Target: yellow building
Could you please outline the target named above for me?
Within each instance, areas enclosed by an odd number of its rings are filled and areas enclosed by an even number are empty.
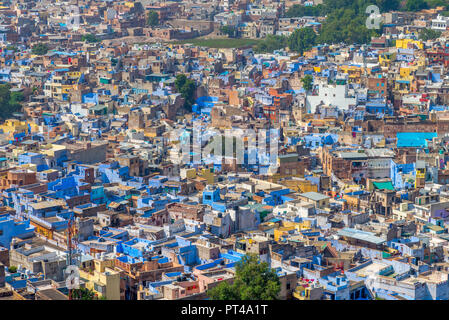
[[[10,135],[12,137],[17,134],[23,133],[28,134],[28,133],[30,129],[33,133],[38,131],[39,129],[37,125],[35,123],[13,119],[8,119],[1,125],[0,126],[0,132],[6,133]]]
[[[414,75],[413,77],[414,71],[418,70],[417,69],[417,66],[409,66],[407,67],[401,67],[399,71],[399,75],[396,77],[395,82],[395,90],[396,90],[402,93],[408,93],[411,91],[412,85],[414,81]]]
[[[289,233],[292,232],[297,231],[299,232],[303,230],[307,230],[311,228],[311,221],[307,220],[306,221],[300,222],[294,222],[284,221],[282,226],[278,226],[280,227],[274,229],[273,233],[274,239],[275,241],[279,241],[282,237],[288,237]]]
[[[401,67],[400,70],[399,74],[401,78],[406,78],[410,77],[412,70],[411,68],[405,67]]]
[[[94,270],[80,270],[80,277],[85,283],[86,288],[92,290],[100,297],[104,297],[108,300],[120,300],[120,272],[114,270],[114,259],[94,259]]]
[[[211,169],[202,169],[201,172],[201,177],[207,180],[207,184],[214,184],[215,182],[215,176]]]
[[[44,88],[44,94],[49,97],[59,100],[65,100],[68,95],[73,91],[79,90],[80,86],[80,82],[82,74],[81,72],[68,72],[58,75],[53,75],[51,79],[46,81]],[[57,67],[65,68],[70,67],[63,65]]]
[[[300,179],[296,180],[290,179],[292,180],[286,180],[279,182],[284,185],[290,189],[295,191],[298,192],[304,193],[309,192],[318,192],[318,185],[314,184],[310,181],[305,179]]]
[[[424,47],[423,43],[421,41],[417,41],[412,39],[397,39],[396,42],[396,48],[400,49],[417,48],[422,50]]]
[[[65,146],[54,144],[48,144],[46,145],[42,145],[40,149],[40,153],[45,155],[47,156],[54,157],[57,152],[67,149]]]
[[[180,177],[183,179],[195,179],[197,175],[196,170],[195,168],[182,168],[180,172]]]
[[[292,295],[295,299],[302,300],[320,300],[324,291],[322,287],[318,284],[313,283],[309,284],[308,283],[304,283],[302,284],[297,286],[295,290]]]
[[[415,62],[414,60],[413,66],[414,66],[416,70],[421,68],[427,65],[426,58],[423,54],[422,56],[420,56],[416,57]]]
[[[343,65],[339,67],[339,71],[343,73],[348,74],[349,82],[352,83],[360,83],[362,74],[363,74],[364,70],[363,68],[358,66],[352,65]]]
[[[274,230],[274,239],[277,243],[282,237],[287,236],[288,236],[288,234],[296,229],[294,226],[290,226],[286,227],[285,225]]]
[[[424,187],[425,183],[426,169],[424,168],[420,168],[416,169],[416,175],[415,184],[415,188],[419,188]]]

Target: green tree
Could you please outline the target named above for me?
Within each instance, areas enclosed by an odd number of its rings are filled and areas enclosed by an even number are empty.
[[[406,5],[405,7],[407,11],[420,11],[429,7],[427,2],[424,0],[407,0]]]
[[[448,5],[447,0],[426,0],[428,7],[431,8],[439,7],[441,6],[446,8],[447,10],[449,6]]]
[[[178,74],[176,77],[175,82],[175,87],[177,91],[181,94],[185,101],[184,106],[189,112],[191,112],[193,104],[195,103],[195,97],[196,85],[194,81],[190,79],[187,78],[186,75],[182,74]]]
[[[48,51],[49,49],[47,45],[43,43],[38,43],[32,47],[32,53],[38,55],[45,55]]]
[[[399,0],[376,0],[376,5],[380,8],[381,12],[387,12],[392,11],[399,10],[401,6],[401,1]]]
[[[221,26],[220,29],[221,32],[227,35],[231,38],[236,37],[237,33],[237,29],[233,26],[227,25],[223,26]]]
[[[366,28],[366,20],[368,15],[364,14],[360,14],[360,12],[355,9],[350,8],[346,9],[337,9],[328,15],[325,22],[323,23],[318,41],[321,44],[325,43],[330,44],[339,43],[354,44],[352,43],[364,44],[369,42],[372,36],[377,36],[378,34],[375,29],[371,30]]]
[[[401,4],[401,0],[324,0],[322,4],[315,7],[293,6],[285,13],[287,17],[295,16],[310,15],[327,16],[322,25],[319,37],[316,40],[316,44],[330,44],[343,42],[347,44],[358,43],[362,44],[370,41],[372,36],[378,36],[380,30],[370,30],[366,28],[366,20],[368,17],[366,10],[369,5],[374,5],[378,6],[381,12],[386,12],[399,9]]]
[[[343,9],[344,10],[352,10],[358,13],[356,14],[367,18],[366,9],[369,5],[374,5],[378,6],[381,12],[386,12],[399,9],[401,5],[401,0],[324,0],[322,5],[312,6],[307,6],[294,5],[286,12],[286,16],[318,15],[321,16],[329,15],[337,10]]]
[[[183,87],[187,80],[187,76],[184,74],[179,74],[176,76],[175,83],[175,87],[178,92],[179,92],[182,87]]]
[[[312,91],[313,85],[313,76],[309,75],[304,76],[301,80],[303,87],[306,92],[306,95],[311,89]]]
[[[289,8],[285,13],[285,17],[292,17],[313,16],[320,16],[324,15],[324,9],[323,5],[311,6],[305,6],[297,4],[295,4]]]
[[[17,271],[17,267],[12,265],[13,266],[8,267],[8,271],[11,273],[16,273]]]
[[[9,118],[12,114],[21,110],[21,103],[24,99],[23,93],[19,92],[11,92],[11,84],[0,84],[0,118],[4,120],[5,119]]]
[[[440,37],[442,33],[439,31],[434,30],[430,29],[423,29],[419,34],[419,38],[423,41],[432,40],[436,39]]]
[[[99,39],[93,34],[87,34],[82,36],[81,40],[89,43],[94,43],[99,42]]]
[[[147,24],[152,27],[160,25],[159,24],[159,16],[157,12],[153,10],[150,10],[148,14]]]
[[[215,287],[208,291],[208,296],[213,300],[277,300],[281,288],[279,279],[274,270],[269,268],[268,264],[264,262],[260,264],[258,255],[248,254],[243,257],[241,261],[236,264],[236,272],[233,284],[229,284],[224,281],[219,284]]]
[[[71,294],[71,299],[74,300],[98,300],[98,297],[97,297],[95,292],[94,291],[87,288],[80,288],[78,289],[72,289]]]
[[[24,94],[21,92],[11,92],[10,101],[11,104],[16,104],[24,101]]]
[[[285,48],[287,45],[287,38],[283,36],[273,35],[267,35],[264,40],[258,43],[255,48],[255,52],[260,53],[266,53]]]
[[[315,44],[316,46],[317,37],[316,33],[310,28],[303,28],[295,30],[288,39],[288,47],[293,51],[297,51],[301,56],[306,51],[310,50]]]

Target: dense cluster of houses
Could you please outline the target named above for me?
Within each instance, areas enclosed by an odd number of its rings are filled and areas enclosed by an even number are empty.
[[[277,272],[281,285],[279,299],[328,300],[449,300],[449,166],[449,43],[446,39],[447,20],[434,9],[417,13],[385,12],[384,34],[367,45],[319,45],[301,55],[284,50],[256,55],[250,45],[239,49],[219,49],[167,42],[144,44],[121,42],[129,36],[171,39],[174,34],[220,32],[220,26],[233,25],[240,28],[242,37],[263,37],[269,34],[286,34],[303,26],[319,27],[319,17],[281,18],[287,6],[302,2],[264,3],[226,0],[217,2],[193,1],[155,3],[133,2],[78,1],[81,26],[71,31],[64,22],[71,2],[21,1],[0,8],[0,82],[11,84],[10,92],[23,95],[23,109],[0,123],[0,299],[68,299],[67,268],[78,267],[80,285],[109,300],[207,299],[207,291],[224,281],[233,282],[236,266],[245,254],[255,254]],[[194,105],[187,106],[187,96],[177,88],[181,73],[194,82]],[[439,39],[422,41],[417,37],[422,27],[443,31]],[[155,10],[166,27],[146,27],[147,11]],[[98,40],[119,39],[120,45],[83,40],[85,34],[95,34]],[[32,46],[45,42],[49,50],[43,54],[33,53]],[[311,79],[310,90],[305,90],[305,79]],[[210,145],[222,139],[231,143]]]

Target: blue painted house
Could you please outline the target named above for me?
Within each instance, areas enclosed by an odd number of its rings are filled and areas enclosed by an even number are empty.
[[[21,238],[26,238],[34,236],[34,226],[30,226],[30,221],[28,220],[17,222],[12,219],[9,214],[5,215],[0,215],[0,246],[2,246],[9,249],[12,238],[16,237]]]

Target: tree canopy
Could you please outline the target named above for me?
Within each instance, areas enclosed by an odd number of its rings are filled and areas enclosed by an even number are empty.
[[[263,53],[272,52],[276,50],[282,49],[286,47],[287,45],[287,37],[275,35],[267,35],[264,40],[264,41],[259,42],[255,48],[255,52],[259,53]]]
[[[400,0],[324,0],[322,5],[312,6],[307,6],[293,5],[285,14],[286,17],[302,16],[306,15],[327,17],[322,24],[320,34],[311,45],[322,44],[347,43],[345,44],[360,43],[362,44],[370,42],[372,36],[378,36],[380,31],[366,28],[366,21],[369,16],[366,12],[367,7],[371,5],[375,5],[379,7],[380,12],[387,12],[393,10],[398,10],[400,7]],[[296,45],[296,49],[301,49],[305,45]],[[302,50],[295,50],[300,52]]]
[[[220,27],[220,31],[225,34],[232,38],[237,36],[237,31],[236,27],[228,25],[227,25]]]
[[[286,11],[285,16],[288,17],[317,16],[327,16],[340,9],[346,10],[347,9],[355,11],[357,15],[367,17],[366,8],[370,5],[375,5],[379,8],[380,12],[386,12],[400,9],[401,5],[401,0],[324,0],[322,4],[315,6],[304,6],[296,4],[291,7]],[[433,0],[436,1],[445,1],[443,0]]]
[[[269,268],[268,264],[264,262],[260,264],[258,255],[250,254],[244,256],[241,261],[236,264],[236,273],[233,285],[223,281],[215,287],[208,291],[208,296],[213,300],[277,300],[281,288],[279,279],[274,270]]]
[[[285,13],[285,17],[292,17],[313,16],[320,16],[323,14],[324,10],[322,5],[312,6],[307,6],[296,4],[295,4],[289,8]]]
[[[175,87],[177,91],[182,94],[180,95],[185,99],[184,107],[189,111],[191,111],[192,107],[195,102],[195,97],[196,85],[194,81],[190,79],[187,78],[185,74],[179,74],[176,76],[175,83]]]
[[[87,288],[81,288],[77,289],[72,289],[71,295],[71,299],[74,300],[98,300],[98,298],[95,292],[94,291]]]
[[[11,92],[11,84],[0,84],[0,118],[4,120],[10,117],[13,113],[21,110],[21,106],[20,102],[24,101],[24,97],[22,92]]]
[[[311,90],[312,90],[313,86],[313,77],[310,75],[306,75],[305,77],[301,79],[302,84],[305,91],[307,92]]]
[[[16,273],[17,271],[17,267],[13,265],[12,265],[8,267],[8,271],[11,273]]]
[[[433,8],[441,6],[445,7],[446,9],[447,10],[449,6],[447,0],[426,0],[427,3],[430,8]]]
[[[379,13],[383,13],[395,10],[418,11],[428,8],[433,8],[439,6],[444,6],[449,17],[449,8],[447,0],[406,0],[406,2],[399,0],[324,0],[322,4],[315,6],[304,6],[296,4],[290,7],[285,13],[285,17],[320,16],[326,18],[322,24],[319,36],[315,38],[312,37],[305,39],[310,42],[304,43],[303,38],[305,34],[302,32],[291,36],[289,40],[289,47],[293,50],[300,52],[305,51],[313,45],[342,43],[351,44],[355,43],[364,44],[370,42],[371,38],[380,35],[382,26],[378,29],[367,29],[366,22],[369,15],[365,10],[371,5],[376,5],[379,9]],[[431,35],[427,33],[425,36]]]
[[[157,12],[153,10],[150,10],[148,14],[147,24],[152,27],[160,25],[159,24],[159,16]]]
[[[288,47],[293,51],[297,51],[301,56],[306,51],[310,50],[317,42],[317,36],[313,29],[309,28],[302,28],[294,31],[291,35],[288,40]]]
[[[363,14],[356,10],[351,8],[352,9],[337,9],[327,16],[326,21],[323,23],[319,39],[319,43],[325,43],[330,44],[342,42],[348,44],[356,43],[363,44],[368,43],[371,39],[372,36],[376,36],[379,34],[373,29],[368,29],[366,26],[366,20],[368,16],[363,9]]]
[[[441,36],[442,32],[425,28],[427,29],[423,29],[419,34],[419,36],[420,40],[424,41],[437,39],[438,38]]]
[[[99,42],[99,39],[93,34],[85,34],[87,35],[83,35],[81,39],[86,42],[91,43]]]
[[[38,43],[32,47],[32,53],[38,55],[45,55],[48,51],[49,49],[47,45],[43,43]]]
[[[430,8],[438,6],[443,6],[447,9],[449,14],[449,7],[446,0],[408,0],[404,3],[400,0],[324,0],[322,4],[315,6],[305,6],[296,4],[290,7],[285,13],[285,17],[317,16],[326,17],[322,24],[319,35],[313,34],[311,28],[308,27],[295,30],[286,41],[279,36],[268,38],[258,44],[254,51],[259,52],[268,52],[288,46],[291,50],[296,51],[302,54],[316,45],[341,43],[350,44],[356,43],[361,44],[365,44],[370,42],[372,37],[381,35],[382,24],[379,29],[367,29],[366,22],[370,15],[365,10],[371,5],[376,5],[379,9],[380,13],[403,9],[410,11],[418,11],[425,8]],[[431,37],[437,37],[437,34],[425,31],[423,34],[424,39]]]
[[[423,0],[407,0],[406,5],[405,7],[407,11],[421,11],[421,10],[429,8],[427,1]]]

